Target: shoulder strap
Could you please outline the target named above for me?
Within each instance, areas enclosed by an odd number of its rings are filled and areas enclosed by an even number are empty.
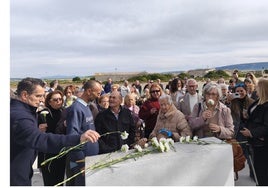
[[[201,110],[201,102],[199,102],[198,105],[198,111],[197,115],[198,117]]]

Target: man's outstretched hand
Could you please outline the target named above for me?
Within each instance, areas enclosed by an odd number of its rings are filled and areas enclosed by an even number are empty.
[[[97,142],[100,137],[99,133],[93,130],[87,130],[86,132],[81,135],[80,140],[81,143],[87,141],[89,141],[93,143]]]

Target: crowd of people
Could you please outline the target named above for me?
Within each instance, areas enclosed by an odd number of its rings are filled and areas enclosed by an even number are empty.
[[[215,137],[222,140],[235,139],[240,143],[250,168],[250,176],[259,185],[268,185],[268,123],[268,78],[257,79],[252,72],[247,73],[243,80],[239,80],[239,72],[235,70],[230,80],[226,81],[222,78],[214,82],[207,78],[202,90],[198,90],[198,82],[193,78],[186,79],[174,78],[164,87],[159,78],[155,81],[149,80],[143,88],[138,79],[131,85],[126,79],[122,85],[114,83],[110,77],[104,85],[98,81],[90,80],[85,82],[82,88],[69,85],[64,88],[60,87],[57,80],[52,81],[49,86],[44,81],[34,78],[26,78],[20,81],[17,87],[16,95],[12,94],[10,106],[11,144],[10,185],[31,185],[32,165],[38,154],[38,164],[43,176],[44,186],[56,185],[64,180],[65,174],[67,179],[85,168],[84,157],[112,152],[119,150],[123,144],[127,144],[132,149],[136,143],[143,146],[153,137],[162,138],[171,138],[177,143],[182,136]],[[76,145],[85,141],[89,141],[81,149],[70,152],[64,157],[54,160],[49,167],[39,165],[45,160],[54,156],[64,147]],[[70,186],[79,185],[85,185],[85,174],[81,174],[65,184]],[[125,141],[116,133],[125,131],[130,135]]]

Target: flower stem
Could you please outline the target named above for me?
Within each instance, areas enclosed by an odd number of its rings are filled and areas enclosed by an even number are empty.
[[[41,167],[42,166],[48,163],[48,162],[52,162],[53,160],[61,157],[65,155],[71,151],[76,149],[80,149],[82,146],[88,142],[88,140],[83,142],[82,142],[79,144],[69,148],[70,149],[62,148],[61,152],[57,155],[46,160],[41,163]],[[100,137],[102,137],[108,135],[118,133],[122,133],[119,131],[114,131],[112,132],[108,132],[100,135]]]
[[[78,173],[74,175],[69,178],[68,178],[61,182],[55,185],[55,186],[59,186],[65,183],[66,182],[70,181],[71,180],[81,174],[85,172],[85,169],[82,170]]]
[[[58,186],[64,184],[64,183],[69,181],[81,174],[87,171],[88,170],[95,170],[99,169],[99,170],[104,168],[109,167],[113,165],[129,159],[141,157],[141,156],[146,155],[153,152],[153,150],[143,150],[145,151],[134,153],[130,153],[121,158],[114,159],[110,161],[106,162],[100,162],[93,164],[93,165],[86,168],[82,170],[76,174],[61,182],[54,186]]]

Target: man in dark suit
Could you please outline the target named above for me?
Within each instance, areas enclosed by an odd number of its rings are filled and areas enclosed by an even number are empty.
[[[11,99],[10,104],[10,186],[31,186],[31,179],[33,175],[33,171],[32,166],[35,160],[38,151],[46,153],[57,153],[64,147],[73,146],[78,144],[87,140],[93,143],[97,142],[100,135],[96,132],[92,130],[87,131],[81,135],[60,135],[41,132],[38,127],[37,116],[36,110],[40,103],[40,102],[44,102],[44,96],[45,92],[44,83],[42,80],[34,78],[26,78],[19,82],[17,89],[18,99]]]

